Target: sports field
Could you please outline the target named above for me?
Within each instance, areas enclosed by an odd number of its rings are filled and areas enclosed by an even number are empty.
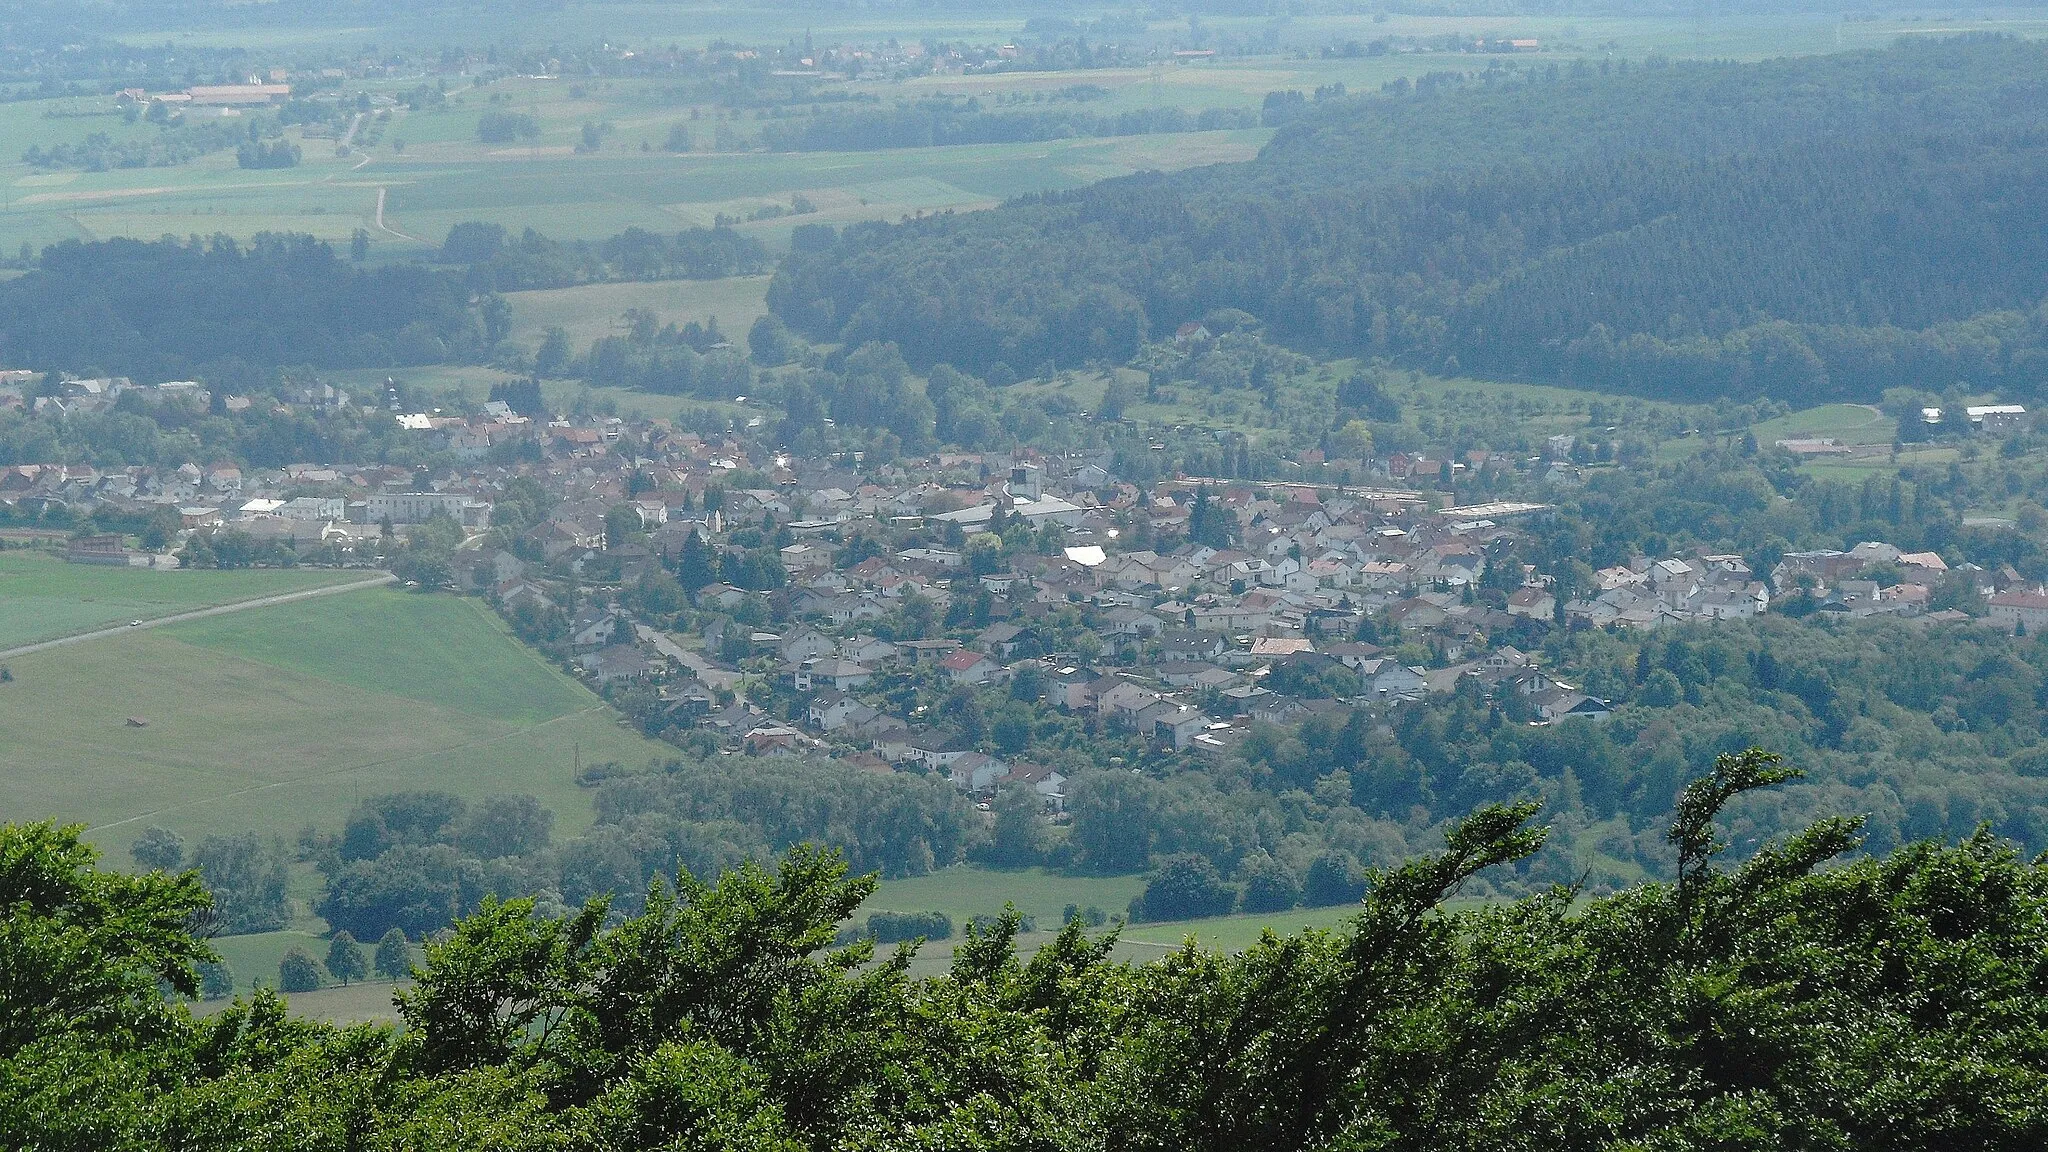
[[[70,564],[44,551],[0,551],[0,650],[138,619],[152,619],[207,607],[364,579],[365,573],[329,570],[166,571]]]
[[[161,824],[188,839],[253,829],[288,835],[308,823],[336,828],[362,796],[413,788],[443,789],[471,798],[506,792],[532,793],[556,813],[558,833],[572,836],[590,820],[589,800],[572,782],[576,761],[646,762],[674,751],[631,732],[599,699],[513,638],[487,609],[474,601],[374,589],[106,638],[14,659],[0,696],[0,810],[9,819],[77,820],[117,865],[142,827]]]

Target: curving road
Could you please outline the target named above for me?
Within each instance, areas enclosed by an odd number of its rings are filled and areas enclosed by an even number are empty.
[[[60,647],[162,626],[384,585],[395,582],[397,578],[389,573],[380,573],[374,578],[280,594],[143,620],[139,623],[114,626],[16,647],[0,651],[0,660]]]

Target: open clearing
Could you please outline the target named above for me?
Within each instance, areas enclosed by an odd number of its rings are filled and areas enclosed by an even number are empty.
[[[566,330],[572,348],[581,353],[596,338],[624,333],[623,314],[632,307],[650,310],[663,324],[716,319],[728,338],[743,346],[748,328],[767,311],[765,299],[768,275],[710,280],[598,283],[569,288],[508,293],[506,297],[514,312],[510,339],[526,347],[537,347],[551,326]]]
[[[0,649],[61,637],[135,619],[151,619],[203,608],[363,579],[363,572],[320,570],[163,571],[67,563],[43,551],[11,551],[0,553]]]
[[[1780,439],[1833,439],[1845,445],[1890,444],[1896,434],[1896,422],[1871,405],[1831,404],[1804,410],[1755,425],[1751,430],[1760,444],[1769,445]]]
[[[558,833],[572,836],[591,820],[588,797],[572,783],[575,761],[645,762],[673,752],[632,732],[595,695],[524,647],[477,602],[377,589],[150,630],[12,660],[13,682],[0,686],[0,806],[9,819],[53,818],[87,823],[91,838],[119,865],[132,838],[151,823],[193,840],[255,829],[287,835],[307,823],[337,828],[358,798],[402,789],[437,788],[475,799],[497,793],[531,793],[556,812]]]

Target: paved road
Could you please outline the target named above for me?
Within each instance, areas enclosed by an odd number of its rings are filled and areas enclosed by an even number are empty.
[[[648,643],[663,655],[690,669],[700,681],[713,688],[732,688],[742,679],[740,673],[714,667],[699,654],[682,648],[658,630],[643,624],[635,624],[636,634],[641,641]]]
[[[0,659],[12,658],[50,649],[172,624],[384,585],[395,581],[396,577],[388,573],[382,573],[373,578],[344,584],[326,586],[211,607],[145,620],[136,625],[120,625],[21,646],[0,651]]]

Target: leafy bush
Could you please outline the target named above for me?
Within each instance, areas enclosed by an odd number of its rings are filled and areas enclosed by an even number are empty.
[[[931,940],[945,940],[951,938],[954,928],[950,917],[940,912],[908,912],[878,911],[867,916],[865,936],[879,943],[896,943],[922,937]]]
[[[486,111],[480,116],[476,131],[478,141],[485,143],[506,143],[537,138],[540,133],[539,125],[532,115],[493,109]]]
[[[281,960],[279,970],[279,990],[288,993],[308,992],[318,990],[322,985],[321,968],[303,948],[292,947]]]

